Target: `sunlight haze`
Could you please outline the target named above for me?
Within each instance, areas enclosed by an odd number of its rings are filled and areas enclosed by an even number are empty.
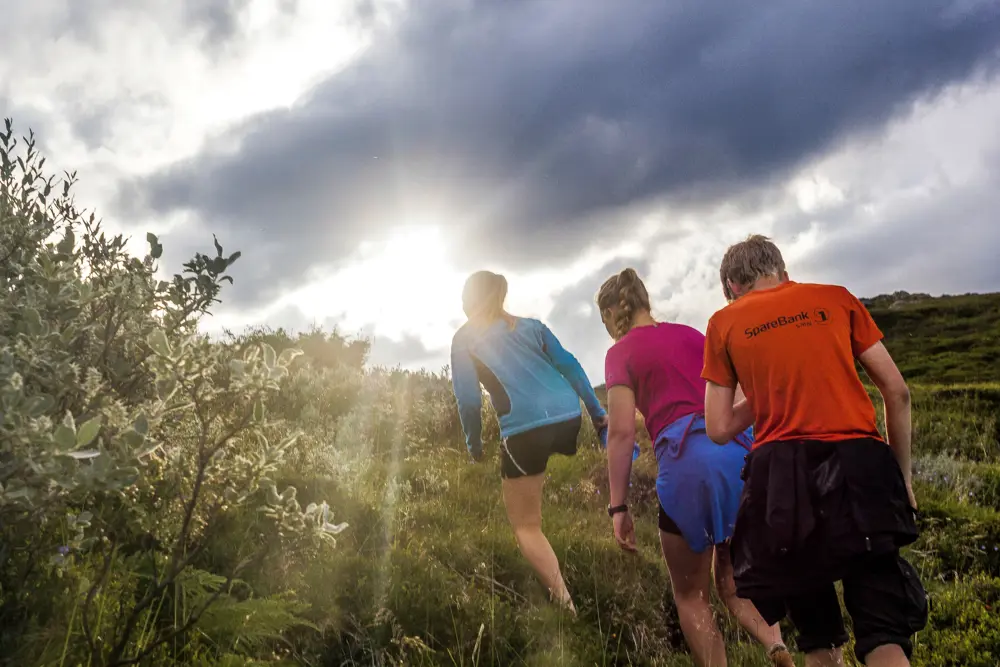
[[[754,231],[771,235],[786,249],[791,273],[801,279],[839,282],[864,296],[904,289],[951,293],[1000,288],[995,258],[1000,236],[991,214],[999,206],[1000,84],[988,62],[973,54],[892,90],[847,82],[858,97],[840,96],[814,106],[805,97],[781,98],[797,109],[780,122],[760,115],[762,127],[744,132],[751,110],[722,114],[735,101],[701,97],[697,90],[658,96],[627,80],[621,90],[598,78],[579,100],[552,92],[584,71],[591,57],[632,68],[629,40],[653,39],[639,30],[642,21],[595,4],[578,15],[582,31],[605,29],[606,49],[595,56],[583,45],[556,37],[565,12],[530,3],[482,10],[458,3],[355,3],[246,1],[229,10],[160,1],[136,4],[86,0],[70,13],[66,2],[17,3],[0,29],[7,55],[0,65],[0,100],[22,131],[34,128],[52,165],[82,174],[76,197],[114,229],[129,233],[133,252],[145,253],[145,231],[159,234],[165,249],[160,271],[170,276],[193,251],[208,251],[213,232],[228,251],[241,250],[243,258],[233,269],[235,284],[205,327],[212,331],[260,323],[297,329],[315,325],[374,337],[373,361],[390,365],[437,368],[447,363],[450,338],[463,319],[459,297],[465,276],[483,267],[508,276],[510,311],[546,320],[600,383],[608,340],[591,301],[603,278],[631,264],[646,278],[659,316],[702,327],[723,302],[716,269],[724,247]],[[707,83],[733,55],[722,48],[707,53],[696,70],[677,62],[654,83],[667,89],[690,75]],[[800,55],[836,82],[851,75],[808,49]],[[784,76],[804,86],[815,77],[783,60]],[[754,49],[747,67],[767,68],[768,53]],[[536,31],[520,34],[511,27],[524,20]],[[623,93],[635,109],[609,102]],[[733,25],[752,36],[752,24]]]

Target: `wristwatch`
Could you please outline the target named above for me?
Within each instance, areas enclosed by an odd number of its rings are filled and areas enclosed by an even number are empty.
[[[607,507],[607,514],[611,517],[618,513],[624,512],[628,510],[628,504],[623,504],[616,506],[611,506],[610,503]]]

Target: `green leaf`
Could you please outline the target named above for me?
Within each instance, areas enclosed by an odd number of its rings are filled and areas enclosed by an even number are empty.
[[[158,240],[157,236],[151,232],[147,232],[146,239],[148,243],[152,246],[157,244]]]
[[[156,380],[156,389],[158,397],[164,401],[170,398],[175,392],[177,388],[177,383],[176,378],[169,376],[164,376]]]
[[[161,447],[161,443],[153,443],[136,454],[136,458],[144,458],[148,456]]]
[[[125,487],[133,485],[138,479],[140,474],[139,469],[133,466],[128,467],[117,470],[114,475],[121,487]]]
[[[70,452],[67,455],[74,459],[79,460],[87,460],[95,458],[100,455],[100,450],[91,449],[89,450],[81,450]]]
[[[214,234],[213,236],[213,240],[216,251],[217,249],[218,257],[222,257],[223,255],[223,249],[219,242],[218,242],[217,238]]]
[[[40,394],[28,398],[23,405],[23,410],[31,417],[38,417],[44,414],[50,410],[55,406],[55,398],[45,394]]]
[[[12,491],[7,491],[5,494],[5,500],[27,498],[33,494],[32,490],[28,487],[24,486]]]
[[[75,443],[75,436],[77,428],[75,422],[74,418],[71,413],[67,411],[61,423],[66,427],[73,433]]]
[[[262,345],[264,360],[264,364],[268,370],[274,368],[276,361],[276,356],[275,351],[271,345],[265,342]]]
[[[147,336],[146,342],[155,353],[162,356],[169,357],[171,352],[169,342],[165,333],[162,329],[156,329]]]
[[[283,452],[297,441],[301,434],[299,433],[295,433],[282,441],[276,448],[278,452]]]
[[[154,259],[158,259],[162,256],[163,248],[161,244],[157,243],[151,247],[150,256]]]
[[[293,348],[289,348],[282,351],[277,360],[277,365],[281,367],[288,367],[294,359],[303,354],[302,350]]]
[[[59,425],[56,429],[54,435],[55,442],[61,449],[68,450],[74,447],[76,443],[76,435],[74,430],[64,425]]]
[[[58,252],[68,255],[72,253],[75,245],[75,235],[71,227],[67,227],[65,236],[56,246]]]
[[[31,335],[38,336],[42,331],[42,321],[39,312],[33,308],[26,308],[22,310],[22,316],[28,331]]]
[[[253,419],[256,421],[261,421],[264,416],[264,406],[262,400],[258,397],[255,401],[253,407]]]
[[[137,417],[134,423],[133,427],[136,432],[144,436],[148,434],[149,424],[146,414],[141,412]]]
[[[76,447],[84,447],[90,444],[95,439],[99,432],[102,421],[102,415],[97,415],[83,424],[77,431],[76,442]]]
[[[123,437],[124,440],[127,445],[134,448],[142,445],[145,440],[145,436],[131,429],[126,431]]]

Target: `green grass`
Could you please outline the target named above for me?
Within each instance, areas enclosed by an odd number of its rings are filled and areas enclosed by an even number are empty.
[[[885,334],[885,342],[907,380],[919,383],[962,383],[995,381],[1000,363],[1000,294],[976,294],[957,296],[906,298],[905,292],[889,297],[880,297],[870,300],[869,309],[876,322]]]
[[[270,570],[253,583],[262,594],[290,588],[312,606],[308,616],[323,632],[300,636],[300,649],[313,665],[692,665],[682,637],[658,545],[654,483],[655,463],[647,448],[636,464],[630,501],[635,508],[640,553],[625,554],[614,543],[606,513],[606,463],[587,432],[576,457],[552,457],[547,475],[543,527],[558,555],[579,610],[577,620],[561,615],[550,603],[526,561],[519,554],[501,502],[495,450],[484,464],[470,465],[456,448],[431,448],[408,453],[397,472],[395,504],[386,503],[385,467],[376,464],[362,477],[314,481],[311,493],[346,499],[338,515],[353,524],[336,551],[312,562],[289,563],[280,579]],[[907,550],[933,599],[930,626],[916,637],[915,665],[994,667],[1000,659],[999,629],[993,609],[1000,585],[1000,464],[996,463],[996,426],[989,415],[998,386],[916,388],[916,488],[922,511],[920,540]],[[767,665],[762,651],[720,611],[732,665]]]
[[[290,607],[273,601],[273,619],[261,618],[263,603],[246,602],[245,628],[227,616],[190,634],[185,650],[156,653],[145,665],[368,667],[413,666],[691,666],[659,548],[656,523],[655,464],[639,422],[643,452],[634,467],[631,495],[640,553],[625,554],[615,544],[606,512],[607,464],[589,423],[583,428],[577,457],[553,456],[547,473],[542,525],[557,554],[580,614],[575,620],[556,610],[517,547],[501,502],[495,422],[486,423],[487,461],[476,465],[467,463],[447,378],[430,374],[378,373],[334,365],[330,373],[293,378],[271,409],[305,431],[276,482],[296,486],[300,503],[329,501],[336,520],[350,523],[334,548],[300,550],[281,544],[260,564],[242,575],[245,596],[303,603],[293,609],[305,623],[289,622]],[[1000,384],[994,380],[954,385],[945,379],[911,383],[913,402],[915,488],[920,505],[922,535],[905,553],[920,572],[931,599],[930,623],[916,638],[914,664],[935,667],[996,667],[1000,660],[1000,462]],[[68,586],[53,597],[49,626],[22,640],[47,659],[23,664],[59,666],[63,641],[79,654],[78,636],[67,631],[80,600]],[[258,517],[249,509],[214,536],[199,569],[219,573],[237,558],[242,544],[258,539]],[[763,653],[715,602],[732,666],[763,667],[769,664]],[[268,622],[282,629],[273,636],[259,634]],[[785,626],[785,638],[794,650],[794,633]],[[254,643],[231,641],[243,631]]]

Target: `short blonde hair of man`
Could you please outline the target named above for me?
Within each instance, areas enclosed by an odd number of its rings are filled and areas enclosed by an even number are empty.
[[[785,264],[779,248],[769,238],[759,234],[752,234],[744,240],[729,247],[724,255],[720,268],[720,277],[724,294],[728,302],[735,298],[729,287],[729,281],[735,284],[747,286],[751,285],[761,278],[769,276],[779,276],[785,272]]]

